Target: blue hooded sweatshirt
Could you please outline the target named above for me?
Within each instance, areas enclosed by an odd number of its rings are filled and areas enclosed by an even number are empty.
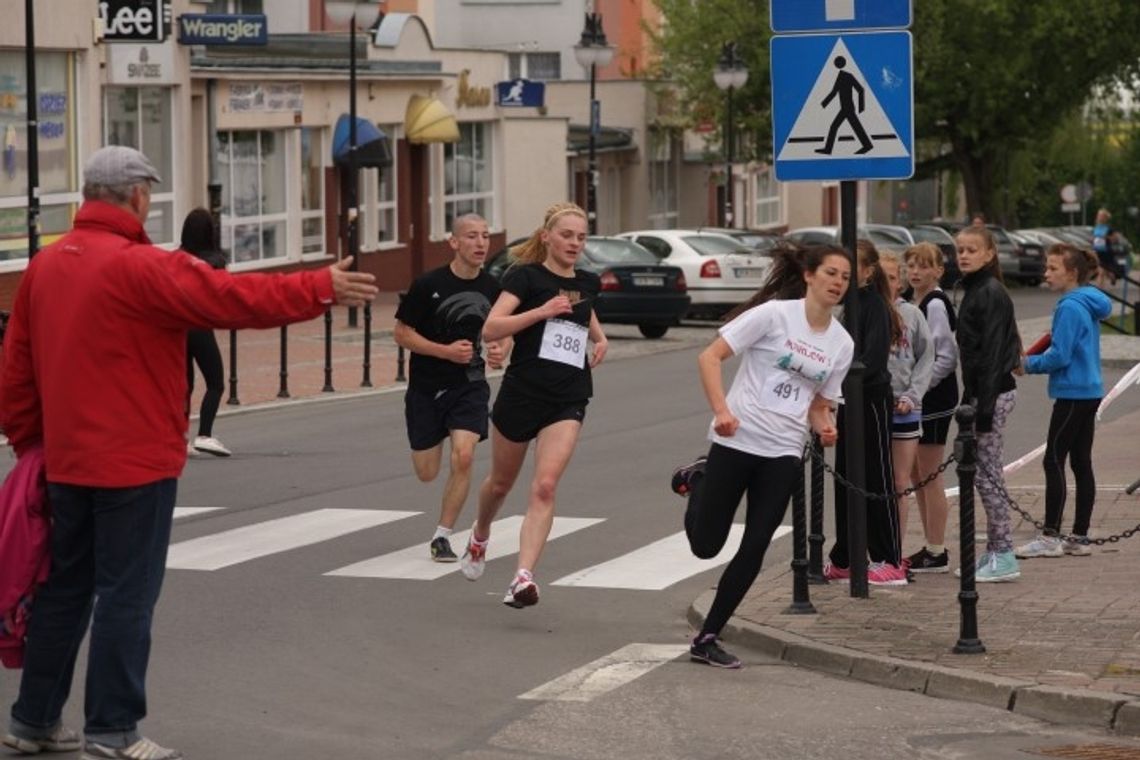
[[[1050,347],[1043,353],[1026,357],[1026,371],[1032,374],[1049,373],[1048,393],[1051,398],[1077,400],[1102,398],[1104,394],[1101,372],[1099,321],[1111,313],[1111,303],[1107,296],[1094,287],[1086,285],[1069,291],[1059,299],[1053,315]]]

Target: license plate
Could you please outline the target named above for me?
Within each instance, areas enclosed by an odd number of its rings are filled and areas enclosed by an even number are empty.
[[[648,287],[664,287],[665,281],[663,276],[633,276],[632,279],[634,285]]]
[[[765,270],[761,268],[735,268],[735,275],[739,278],[760,278],[764,276]]]

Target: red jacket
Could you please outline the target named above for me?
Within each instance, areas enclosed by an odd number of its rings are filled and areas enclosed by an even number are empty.
[[[186,333],[189,328],[268,328],[321,315],[334,298],[328,270],[233,276],[183,252],[152,247],[139,221],[127,211],[104,202],[88,201],[79,209],[72,232],[34,256],[19,286],[4,344],[4,365],[0,388],[0,424],[19,453],[38,440],[44,442],[48,481],[92,487],[130,487],[180,475],[185,462]]]
[[[0,664],[8,668],[21,668],[23,663],[24,642],[32,599],[38,587],[47,580],[50,564],[50,511],[46,497],[43,449],[37,445],[26,451],[0,487]]]

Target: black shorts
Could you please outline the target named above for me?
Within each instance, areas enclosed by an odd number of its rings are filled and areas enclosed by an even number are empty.
[[[920,439],[920,421],[900,421],[892,420],[891,427],[891,438],[894,440],[899,440]]]
[[[446,438],[452,430],[464,430],[477,433],[482,441],[488,436],[488,411],[490,399],[490,388],[486,381],[479,381],[435,392],[417,390],[409,388],[405,396],[405,415],[409,442],[413,451],[420,451],[433,448]]]
[[[588,400],[568,403],[539,400],[527,395],[512,391],[505,386],[500,390],[491,413],[491,420],[502,435],[513,442],[520,443],[527,442],[534,439],[542,429],[558,422],[569,420],[584,421],[585,413]]]
[[[952,411],[936,416],[924,417],[921,423],[921,435],[919,439],[920,445],[945,445],[949,436],[950,426],[954,416]]]

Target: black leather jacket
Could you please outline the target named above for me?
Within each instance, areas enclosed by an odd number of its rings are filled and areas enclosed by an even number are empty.
[[[997,396],[1016,387],[1012,372],[1021,362],[1021,342],[1017,329],[1012,301],[1003,285],[988,271],[982,270],[965,276],[962,281],[965,291],[959,311],[956,335],[958,342],[963,384],[963,403],[975,403],[976,415],[975,430],[980,433],[991,432]]]

